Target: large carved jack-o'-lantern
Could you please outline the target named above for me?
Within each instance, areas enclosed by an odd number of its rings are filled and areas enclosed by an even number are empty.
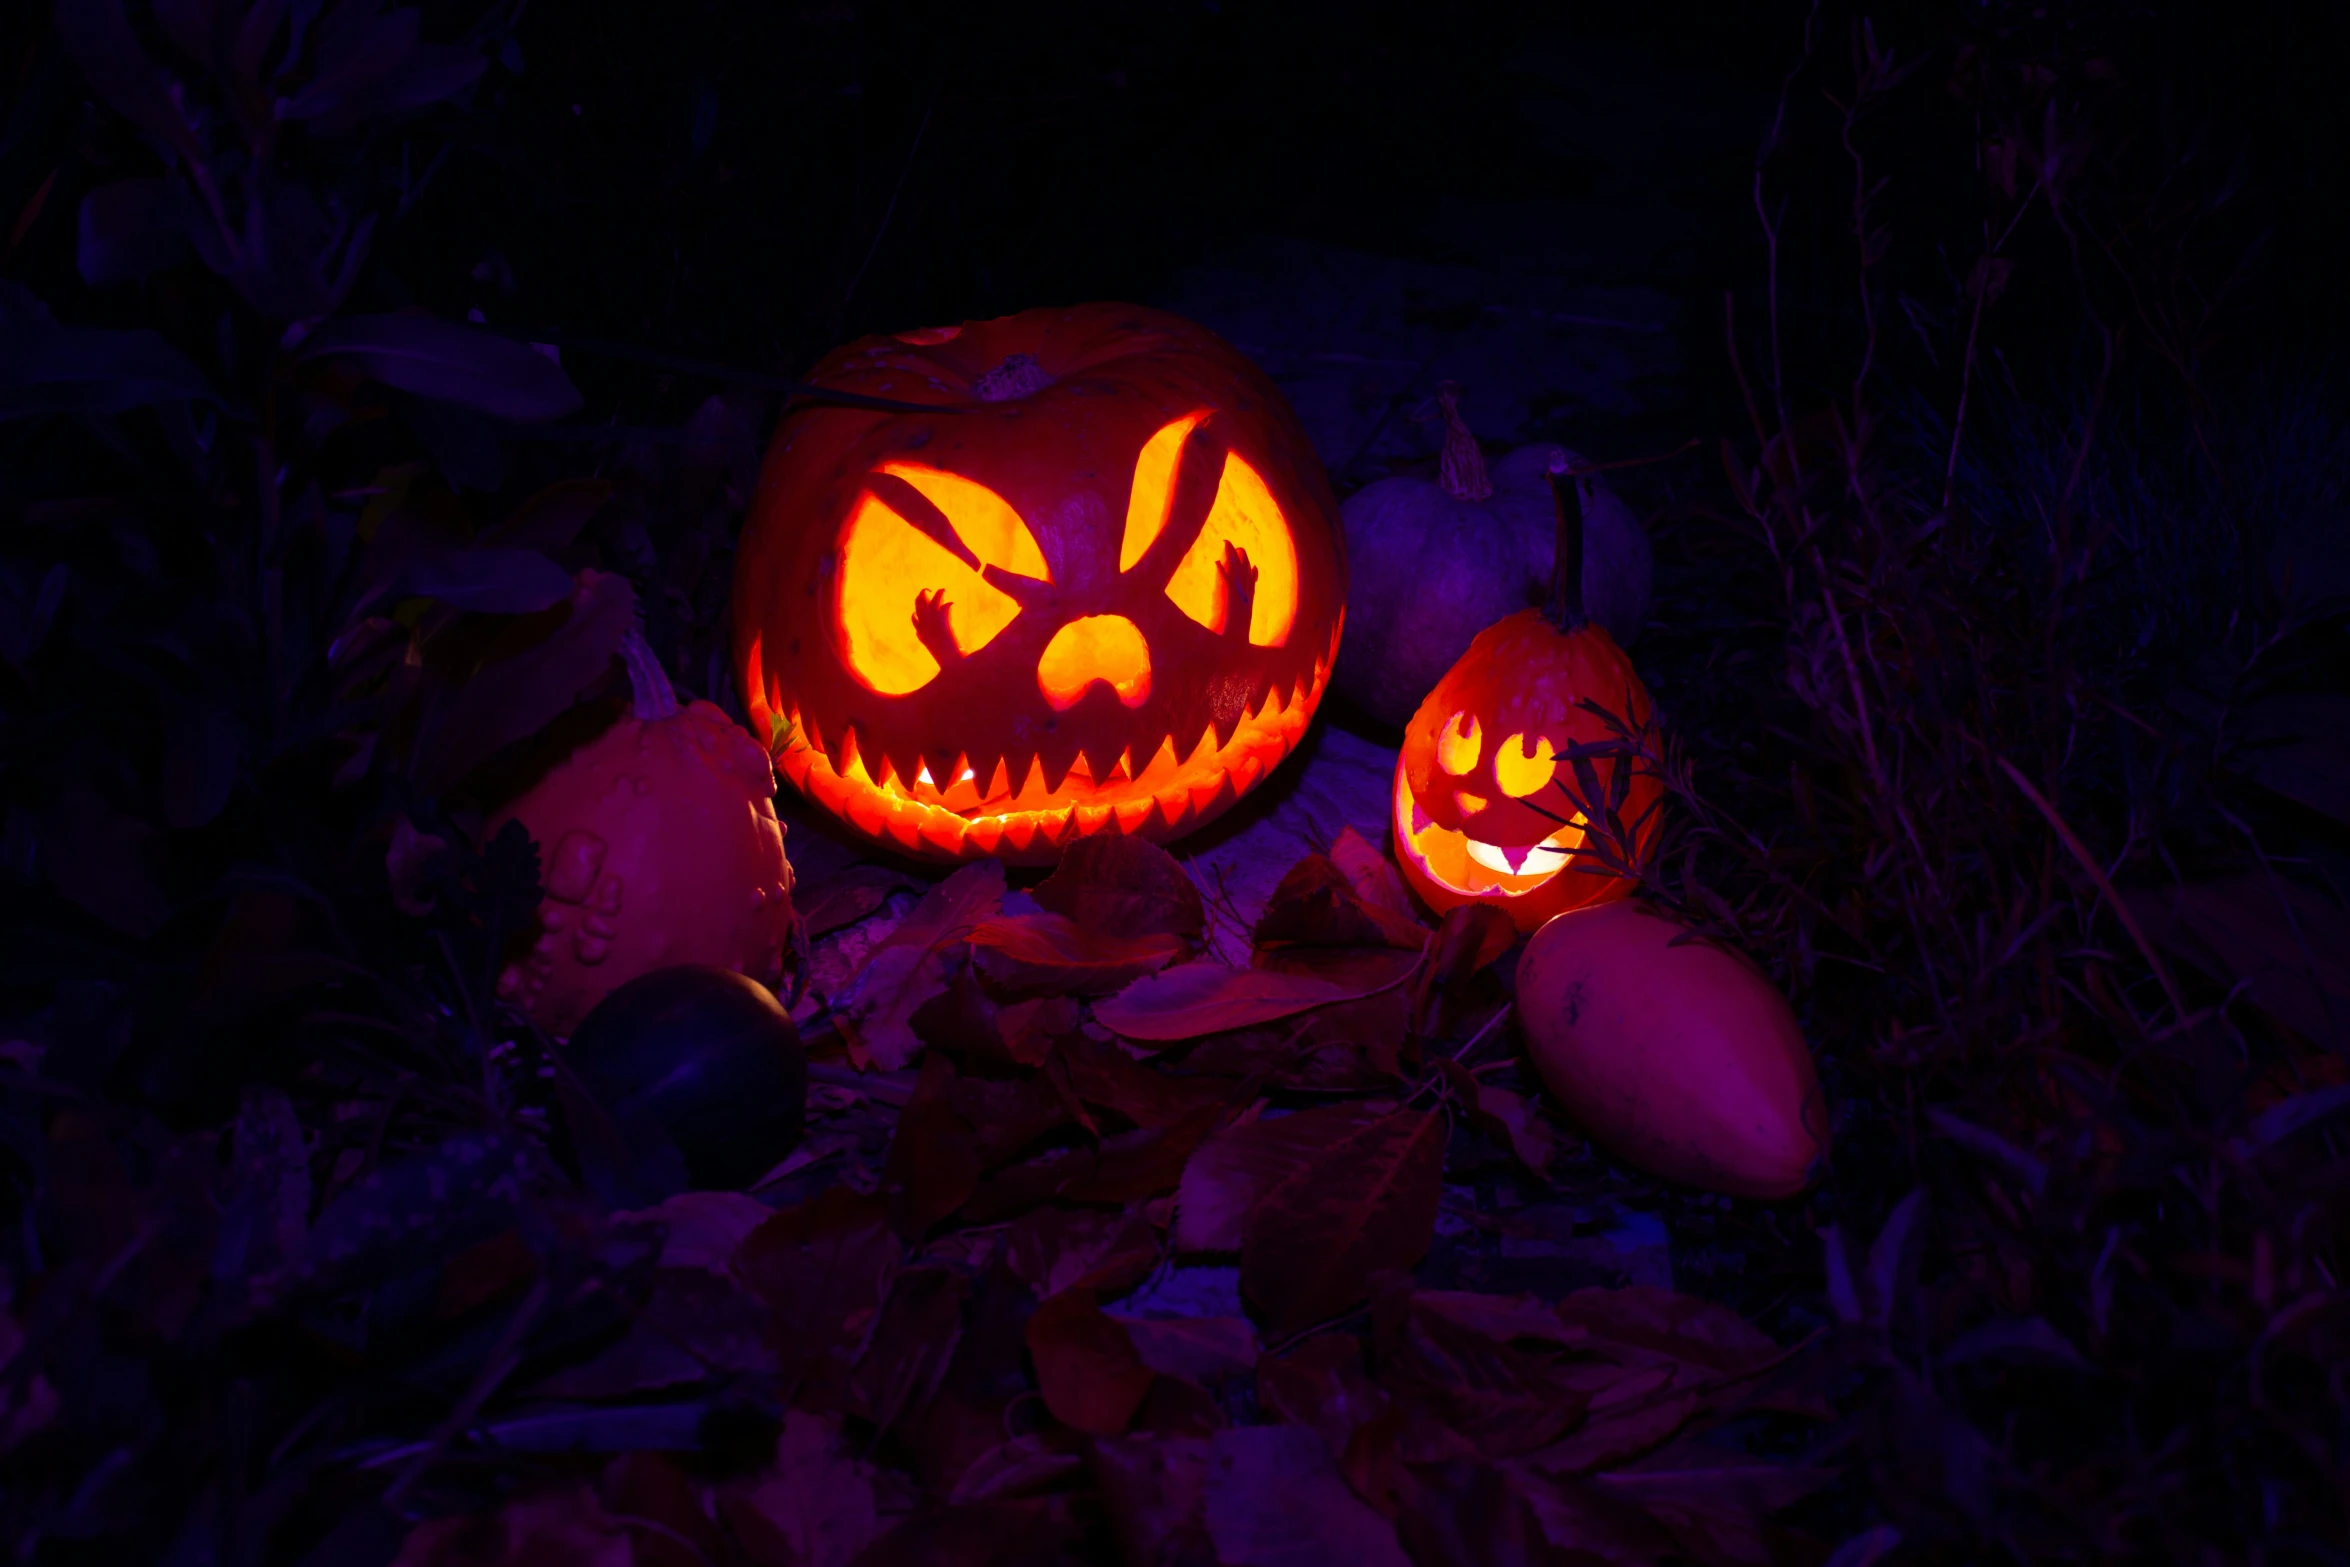
[[[1485,628],[1424,700],[1407,727],[1395,780],[1393,827],[1396,858],[1412,886],[1435,909],[1482,901],[1505,910],[1520,930],[1531,932],[1557,914],[1629,895],[1637,883],[1620,872],[1652,844],[1659,824],[1662,782],[1632,747],[1649,725],[1650,701],[1630,661],[1606,631],[1581,614],[1579,520],[1572,501],[1560,495],[1559,585],[1551,609],[1526,609]],[[1596,853],[1591,812],[1611,816],[1622,834],[1608,833],[1612,857]],[[1579,754],[1590,772],[1584,777],[1574,764]]]
[[[1205,330],[1157,311],[1091,304],[856,342],[827,355],[809,378],[822,389],[935,407],[918,413],[805,403],[787,412],[765,465],[737,564],[734,635],[746,699],[786,778],[860,832],[915,855],[1049,861],[1073,835],[1117,831],[1162,840],[1198,827],[1256,784],[1300,740],[1327,681],[1342,624],[1347,570],[1327,479],[1280,394],[1247,360]]]

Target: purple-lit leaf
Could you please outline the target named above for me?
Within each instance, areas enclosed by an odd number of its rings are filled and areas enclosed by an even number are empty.
[[[491,548],[427,555],[410,563],[399,579],[398,594],[432,598],[456,608],[499,613],[521,613],[542,610],[564,599],[573,588],[570,575],[536,550]]]
[[[370,377],[401,390],[512,420],[545,420],[563,417],[581,407],[581,396],[560,368],[528,347],[480,330],[417,313],[352,316],[325,323],[303,343],[304,358],[332,355],[346,357]]]

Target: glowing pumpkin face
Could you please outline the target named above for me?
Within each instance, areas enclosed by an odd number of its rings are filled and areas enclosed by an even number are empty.
[[[1245,793],[1302,738],[1326,682],[1344,616],[1345,560],[1327,480],[1280,395],[1249,362],[1203,329],[1155,311],[1099,304],[856,342],[829,355],[809,378],[825,388],[939,407],[935,415],[819,405],[790,409],[771,448],[738,557],[734,612],[738,665],[754,720],[772,735],[778,771],[860,832],[917,855],[1049,861],[1074,834],[1118,831],[1162,840],[1196,828]]]
[[[1393,828],[1397,858],[1414,888],[1437,910],[1473,901],[1502,907],[1521,930],[1532,931],[1555,914],[1628,895],[1635,883],[1600,870],[1586,853],[1585,804],[1602,805],[1618,768],[1633,764],[1612,756],[1593,759],[1602,801],[1585,802],[1570,756],[1573,747],[1610,744],[1620,738],[1606,722],[1580,705],[1590,699],[1638,732],[1649,721],[1649,701],[1630,663],[1606,632],[1591,624],[1562,634],[1535,608],[1488,626],[1429,694],[1407,727],[1396,775]],[[1636,767],[1617,813],[1640,848],[1654,839],[1662,785],[1652,772]]]

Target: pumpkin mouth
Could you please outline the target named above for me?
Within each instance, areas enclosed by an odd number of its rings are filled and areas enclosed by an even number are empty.
[[[887,839],[913,855],[958,858],[977,855],[1050,860],[1071,837],[1109,830],[1158,840],[1197,827],[1249,791],[1299,743],[1324,692],[1339,639],[1334,629],[1329,649],[1315,661],[1310,677],[1291,687],[1276,680],[1254,711],[1244,711],[1221,744],[1211,721],[1186,751],[1171,734],[1145,752],[1142,741],[1126,747],[1098,779],[1082,751],[1059,779],[1047,781],[1044,759],[1036,755],[960,756],[942,780],[923,762],[909,780],[886,758],[877,758],[879,777],[862,752],[853,726],[845,730],[836,751],[809,744],[796,706],[774,710],[786,726],[775,760],[778,770],[805,794],[871,837]]]
[[[1415,858],[1435,882],[1449,891],[1476,898],[1493,894],[1520,896],[1544,885],[1569,868],[1587,837],[1582,813],[1540,842],[1532,845],[1500,845],[1488,843],[1434,821],[1419,806],[1402,767],[1398,767],[1395,788],[1395,823]]]

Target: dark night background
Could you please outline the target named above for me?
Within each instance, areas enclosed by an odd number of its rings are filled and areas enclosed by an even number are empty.
[[[790,379],[854,336],[1101,298],[1161,305],[1220,331],[1283,385],[1343,497],[1385,475],[1434,471],[1427,399],[1447,379],[1487,452],[1554,440],[1605,464],[1654,542],[1657,593],[1635,655],[1688,774],[1649,896],[1748,950],[1795,1002],[1837,1118],[1834,1166],[1807,1197],[1771,1206],[1691,1195],[1611,1164],[1556,1118],[1547,1177],[1462,1121],[1422,1289],[1537,1294],[1665,1281],[1797,1351],[1764,1392],[1696,1416],[1717,1471],[1569,1478],[1531,1504],[1514,1450],[1414,1447],[1400,1412],[1346,1477],[1415,1562],[2350,1561],[2350,1155],[2350,754],[2347,10],[2285,4],[1333,5],[426,0],[415,32],[376,0],[26,0],[0,14],[0,1539],[49,1564],[413,1563],[1373,1560],[1373,1555],[1233,1555],[1148,1447],[1274,1421],[1271,1384],[1225,1378],[1096,1445],[1042,1415],[1020,1337],[1042,1291],[946,1223],[891,1295],[844,1391],[776,1371],[824,1266],[764,1286],[678,1269],[584,1186],[535,1032],[498,1006],[490,979],[538,899],[531,856],[475,837],[490,808],[618,710],[619,666],[559,611],[573,572],[616,573],[678,689],[741,711],[725,653],[733,537]],[[1522,1340],[1453,1364],[1448,1393],[1400,1391],[1387,1318],[1356,1320],[1397,1403],[1494,1429],[1570,1396]],[[759,1190],[777,1208],[904,1177],[903,1093],[822,1101],[837,1158]],[[929,879],[872,867],[785,803],[802,903],[901,913]],[[399,387],[323,350],[344,321],[475,322]],[[665,1311],[701,1368],[657,1379],[612,1350]],[[501,380],[527,343],[558,348],[576,410]],[[1026,1444],[980,1487],[948,1405]],[[241,268],[202,242],[207,183],[247,222]],[[505,1506],[504,1534],[407,1536],[412,1523]],[[1499,1239],[1517,1210],[1570,1215],[1556,1243]],[[1397,738],[1334,700],[1322,720],[1367,749]],[[552,595],[475,546],[535,547]],[[462,1172],[493,1155],[531,1173],[493,1191]]]

